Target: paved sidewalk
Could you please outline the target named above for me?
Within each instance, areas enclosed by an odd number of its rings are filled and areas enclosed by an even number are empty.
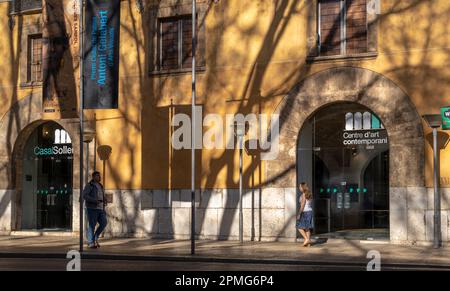
[[[195,257],[190,255],[190,240],[164,240],[131,238],[127,239],[108,239],[102,240],[100,249],[86,249],[83,256],[87,258],[99,259],[164,260],[240,262],[283,264],[297,264],[318,263],[331,264],[335,263],[344,264],[356,264],[365,265],[370,260],[365,257],[370,250],[376,250],[381,252],[381,264],[418,265],[443,266],[450,268],[450,248],[433,249],[432,247],[412,246],[403,246],[379,243],[363,243],[359,241],[345,240],[330,240],[316,244],[309,248],[304,248],[301,243],[285,242],[246,242],[242,244],[236,241],[197,241],[197,249]],[[65,257],[67,252],[71,250],[78,250],[78,239],[73,237],[28,237],[0,236],[0,257],[37,257],[46,258]]]

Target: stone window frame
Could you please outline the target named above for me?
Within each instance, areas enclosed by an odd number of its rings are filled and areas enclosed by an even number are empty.
[[[19,61],[20,69],[20,75],[19,73],[20,81],[20,87],[42,87],[43,81],[37,82],[30,82],[29,75],[29,57],[30,53],[29,50],[31,47],[29,44],[30,39],[35,36],[40,35],[42,36],[42,26],[39,20],[39,23],[35,23],[31,25],[24,26],[21,41],[21,53]]]
[[[159,43],[160,19],[169,18],[173,18],[188,15],[192,15],[192,9],[191,0],[185,0],[177,1],[167,0],[157,5],[150,6],[147,13],[148,21],[148,29],[149,41],[146,50],[148,54],[148,60],[149,64],[148,69],[148,74],[151,76],[187,74],[193,70],[190,68],[183,68],[167,70],[161,70],[159,67],[159,47],[160,49]],[[197,30],[196,62],[197,72],[204,72],[206,69],[206,62],[205,49],[206,45],[205,20],[207,9],[207,0],[197,0],[197,22],[199,26]]]
[[[192,65],[192,62],[186,64],[183,58],[184,54],[190,49],[185,50],[184,35],[186,27],[185,21],[190,21],[192,17],[189,15],[178,15],[180,16],[165,18],[159,18],[159,24],[158,51],[158,55],[157,59],[158,65],[159,70],[170,70],[168,69],[163,69],[164,63],[164,54],[163,56],[164,48],[164,43],[163,34],[164,30],[162,26],[165,23],[171,23],[177,26],[177,30],[176,33],[177,37],[176,41],[177,47],[177,65],[169,69],[174,70],[184,69],[191,69]],[[190,23],[187,28],[192,34],[192,26]],[[189,40],[189,46],[191,43]]]
[[[371,59],[378,57],[378,20],[380,11],[381,0],[367,0],[367,13],[366,17],[367,25],[367,52],[363,53],[338,55],[322,56],[319,55],[319,35],[318,31],[319,27],[318,15],[319,3],[320,0],[311,0],[307,5],[308,16],[307,17],[307,54],[306,61],[309,62],[332,61],[339,60],[348,60]]]
[[[42,68],[43,56],[42,52],[43,38],[42,34],[30,34],[28,35],[27,52],[27,83],[36,84],[41,84],[43,80],[43,72]],[[40,39],[41,43],[41,52],[40,61],[41,71],[40,69],[41,75],[39,79],[40,80],[33,80],[37,77],[35,75],[33,78],[33,58],[34,48],[33,43],[34,45],[34,40],[38,40],[36,39]]]
[[[10,14],[12,15],[19,14],[40,13],[42,10],[42,0],[15,0],[11,6],[10,7]]]

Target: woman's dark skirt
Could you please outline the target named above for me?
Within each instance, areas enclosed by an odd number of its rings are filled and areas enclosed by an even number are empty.
[[[306,212],[302,212],[300,218],[297,222],[296,226],[300,229],[313,229],[313,213],[312,211],[308,211]]]

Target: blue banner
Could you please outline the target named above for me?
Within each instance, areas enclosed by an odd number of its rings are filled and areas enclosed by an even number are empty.
[[[84,64],[84,109],[114,109],[118,108],[118,86],[119,82],[118,78],[119,68],[119,42],[120,20],[120,0],[86,0],[85,27]]]

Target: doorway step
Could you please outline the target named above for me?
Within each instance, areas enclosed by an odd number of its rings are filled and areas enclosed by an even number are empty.
[[[358,240],[365,240],[369,241],[378,240],[389,240],[389,229],[352,229],[350,230],[342,230],[328,233],[318,234],[311,234],[312,237],[341,239]]]
[[[74,232],[63,230],[64,231],[58,230],[26,230],[22,231],[12,231],[9,236],[24,237],[32,237],[43,236],[66,237],[70,237],[77,236],[78,234]]]

